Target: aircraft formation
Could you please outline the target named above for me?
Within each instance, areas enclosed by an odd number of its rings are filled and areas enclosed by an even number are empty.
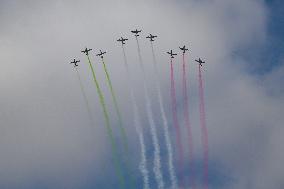
[[[135,29],[130,32],[133,33],[136,38],[139,37],[142,30]],[[120,37],[121,38],[117,39],[117,42],[121,42],[122,45],[125,45],[128,40],[128,38]],[[154,39],[158,37],[159,36],[150,34],[146,38],[150,40],[150,42],[154,42],[156,40]],[[166,53],[169,54],[171,59],[173,59],[177,54],[178,53],[174,53],[173,50],[171,50]],[[179,47],[183,54],[187,53],[185,52],[190,50],[184,45],[183,47]],[[93,49],[89,49],[86,47],[85,49],[81,51],[83,53],[88,56],[89,54],[89,52]],[[200,59],[202,58],[197,59],[199,60],[195,60],[201,67],[206,62]],[[96,54],[96,56],[101,56],[99,57],[103,58],[103,55],[107,53],[104,51],[103,53],[100,49],[100,53]],[[75,65],[73,66],[76,67],[79,65],[77,63],[81,61],[75,61],[75,59],[70,63]]]
[[[174,154],[170,138],[168,126],[164,109],[157,68],[154,66],[156,77],[155,81],[157,86],[157,90],[160,106],[160,111],[163,122],[163,127],[168,159],[168,169],[170,177],[171,189],[175,189],[179,187],[185,188],[183,179],[186,178],[183,167],[184,163],[183,151],[185,147],[182,144],[182,135],[179,128],[179,124],[177,113],[177,104],[173,62],[172,61],[178,54],[172,49],[164,53],[170,56],[171,74],[171,105],[173,120],[172,124],[176,134],[176,154]],[[108,137],[111,143],[111,148],[115,172],[119,181],[121,189],[136,188],[130,185],[131,176],[127,160],[125,164],[123,157],[118,154],[119,146],[114,139],[114,135],[107,106],[103,92],[100,87],[100,83],[96,76],[96,72],[89,56],[94,49],[86,48],[80,51],[87,56],[90,69],[99,98],[105,121],[105,125]],[[141,34],[142,30],[135,29],[130,31],[135,36],[137,44],[137,50],[142,73],[143,73],[144,93],[147,114],[153,145],[153,169],[154,175],[158,189],[165,189],[165,182],[163,176],[163,170],[161,167],[161,160],[158,133],[155,123],[156,116],[153,112],[151,103],[146,86],[147,79],[143,69],[143,62],[139,46],[139,42],[138,38]],[[133,119],[140,145],[140,154],[141,158],[139,166],[143,182],[143,189],[149,188],[149,171],[147,167],[148,161],[146,156],[147,146],[145,142],[143,127],[140,126],[140,111],[137,107],[137,100],[130,86],[131,102],[134,114]],[[199,65],[199,82],[200,116],[203,139],[203,154],[204,158],[203,163],[203,177],[202,181],[205,189],[208,185],[208,146],[207,131],[205,117],[203,90],[203,84],[201,68],[205,62],[200,58],[193,60]],[[115,91],[112,85],[111,78],[104,60],[104,57],[107,52],[100,49],[95,55],[101,59],[106,77],[107,84],[111,93],[112,99],[118,119],[121,136],[124,146],[124,151],[126,158],[131,157],[131,154],[128,148],[128,141],[124,126],[123,120],[121,114],[117,101]],[[190,50],[185,45],[179,48],[183,57],[183,98],[185,106],[189,106],[187,100],[186,68],[185,53]],[[73,59],[70,63],[74,66],[80,83],[83,96],[92,122],[92,116],[87,97],[77,69],[80,60]],[[129,38],[121,37],[115,41],[120,43],[123,50],[125,67],[127,71],[128,80],[133,80],[128,69],[124,46]],[[150,34],[144,38],[149,40],[151,44],[154,64],[156,60],[153,45],[153,43],[159,36]],[[186,107],[184,111],[185,120],[188,120],[187,126],[188,133],[191,133],[190,128],[188,110]],[[190,181],[193,189],[195,189],[194,182],[196,175],[192,175]],[[177,178],[174,161],[177,161],[177,171],[181,175]],[[124,170],[122,164],[125,165],[125,171],[128,175],[124,178],[123,174]],[[189,151],[191,159],[193,159],[193,150],[191,149]],[[188,147],[193,148],[191,142],[188,140]],[[173,154],[177,156],[176,160],[173,159]],[[190,162],[190,168],[194,164]],[[187,137],[192,138],[191,134]]]

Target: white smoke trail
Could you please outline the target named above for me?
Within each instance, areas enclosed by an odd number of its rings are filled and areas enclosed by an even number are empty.
[[[157,67],[157,63],[155,53],[153,46],[153,44],[151,41],[151,47],[153,59],[153,63],[154,65],[156,90],[157,92],[160,110],[163,122],[163,127],[165,140],[167,149],[168,157],[168,167],[170,176],[171,184],[171,188],[173,189],[177,189],[177,181],[176,174],[174,169],[173,160],[173,153],[172,146],[169,133],[169,128],[168,123],[165,112],[162,95],[161,94],[160,83],[159,79],[159,75]]]
[[[153,115],[151,107],[151,103],[148,95],[147,92],[145,84],[144,85],[144,89],[145,93],[146,103],[147,114],[150,125],[150,131],[151,133],[154,146],[154,165],[153,169],[158,186],[159,189],[163,189],[164,187],[163,177],[161,171],[161,166],[160,149],[159,142],[158,140],[156,128],[153,117]]]
[[[141,159],[139,167],[140,170],[143,178],[143,184],[144,184],[143,188],[146,189],[150,189],[149,184],[149,172],[147,168],[147,167],[146,149],[144,139],[143,128],[141,127],[140,120],[139,112],[133,90],[132,86],[132,84],[130,88],[131,102],[134,113],[134,123],[137,134],[138,134],[141,151]],[[132,81],[128,66],[127,59],[125,51],[123,44],[122,46],[124,59],[124,63],[126,68],[128,80],[130,82]]]
[[[150,132],[152,137],[154,149],[154,164],[153,171],[155,176],[156,182],[157,180],[158,189],[164,189],[164,185],[163,176],[161,171],[161,167],[160,148],[157,133],[155,122],[154,122],[152,109],[151,102],[149,97],[148,92],[146,85],[146,77],[143,64],[140,48],[138,40],[138,39],[136,36],[137,47],[139,59],[140,66],[143,74],[144,95],[145,96],[146,106],[147,115],[150,126]]]
[[[144,185],[144,189],[150,189],[149,184],[149,173],[147,167],[146,150],[144,139],[143,131],[141,126],[140,123],[139,115],[137,106],[136,102],[134,98],[133,92],[131,92],[131,100],[133,105],[134,113],[134,120],[139,139],[141,150],[141,161],[139,167],[140,171],[141,171],[143,178]]]

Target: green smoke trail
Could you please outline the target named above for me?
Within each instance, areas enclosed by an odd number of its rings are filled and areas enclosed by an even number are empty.
[[[90,121],[91,124],[94,125],[94,122],[90,107],[88,99],[86,94],[85,91],[80,75],[78,70],[77,67],[75,67],[76,73],[80,86],[81,91],[86,105],[88,114]]]
[[[104,59],[102,57],[102,61],[105,73],[107,80],[108,85],[110,89],[114,105],[115,105],[115,109],[119,120],[119,125],[122,135],[125,150],[126,158],[126,168],[128,172],[129,170],[129,166],[128,168],[130,154],[129,153],[128,142],[127,137],[124,126],[123,125],[122,117],[119,109],[116,97],[112,84],[111,80],[110,75],[106,66]],[[131,186],[133,186],[134,182],[130,173],[128,176],[130,183]]]
[[[113,101],[115,108],[119,121],[119,126],[122,134],[124,146],[126,153],[128,153],[128,145],[127,138],[126,134],[125,129],[123,126],[122,118],[118,105],[115,93],[113,89],[113,88],[109,73],[103,58],[102,57],[102,61],[105,73],[107,78],[107,82],[110,89]]]
[[[117,149],[116,144],[114,139],[112,130],[110,124],[109,116],[107,111],[104,99],[104,97],[100,88],[98,81],[97,81],[95,72],[91,62],[89,56],[87,55],[89,65],[92,72],[93,77],[96,87],[99,97],[100,102],[103,109],[104,117],[105,119],[107,132],[110,139],[112,148],[112,152],[115,163],[115,167],[116,173],[119,179],[121,186],[121,188],[125,188],[125,184],[124,177],[123,177],[120,165],[119,160],[117,153]]]

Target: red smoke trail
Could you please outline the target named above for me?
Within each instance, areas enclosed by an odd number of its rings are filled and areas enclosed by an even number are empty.
[[[182,175],[184,165],[183,162],[184,155],[182,143],[181,138],[181,134],[178,120],[177,113],[177,107],[176,96],[175,87],[174,76],[173,63],[171,58],[171,89],[172,107],[173,121],[174,127],[176,131],[176,141],[178,152],[178,164],[179,174]],[[183,176],[181,176],[180,183],[180,187],[183,188],[184,188],[184,183]]]
[[[192,132],[190,120],[189,113],[189,106],[187,89],[186,74],[186,67],[185,60],[185,56],[183,53],[183,88],[184,106],[184,117],[187,130],[188,137],[189,153],[189,160],[191,171],[190,183],[192,187],[192,189],[195,189],[195,183],[193,171],[193,152],[194,150],[192,136]]]
[[[200,114],[200,123],[202,134],[201,138],[202,136],[203,154],[203,182],[204,186],[203,187],[204,189],[208,189],[208,157],[209,153],[208,146],[208,133],[206,125],[205,105],[204,98],[203,80],[202,77],[201,66],[199,66],[199,76],[198,74],[199,80],[199,94],[200,102],[199,106]]]

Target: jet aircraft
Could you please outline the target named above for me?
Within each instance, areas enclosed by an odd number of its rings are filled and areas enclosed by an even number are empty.
[[[125,43],[125,41],[129,40],[126,38],[125,38],[122,37],[117,40],[117,41],[122,43],[123,46]]]
[[[131,31],[131,32],[135,34],[135,37],[138,37],[140,32],[142,32],[142,30],[136,30],[138,29]]]
[[[203,61],[199,58],[198,60],[194,60],[199,63],[199,64],[201,67],[203,63],[204,65],[205,61]]]
[[[89,51],[93,50],[92,49],[88,49],[86,46],[85,50],[81,51],[81,52],[86,54],[88,56],[89,55]]]
[[[172,49],[170,52],[166,52],[172,57],[170,58],[174,58],[174,56],[178,55],[174,53],[173,53]]]
[[[183,53],[184,55],[187,50],[188,52],[188,47],[187,49],[185,45],[183,47],[179,47],[181,51],[182,49]]]
[[[154,38],[158,37],[151,34],[148,34],[150,35],[145,38],[151,39],[149,40],[153,42],[154,40]]]
[[[99,57],[103,58],[103,55],[107,53],[106,52],[102,52],[100,49],[100,53],[95,56],[101,56]]]
[[[74,64],[74,67],[77,67],[79,65],[77,63],[81,61],[79,60],[75,60],[75,59],[71,62],[70,63],[70,64]]]

